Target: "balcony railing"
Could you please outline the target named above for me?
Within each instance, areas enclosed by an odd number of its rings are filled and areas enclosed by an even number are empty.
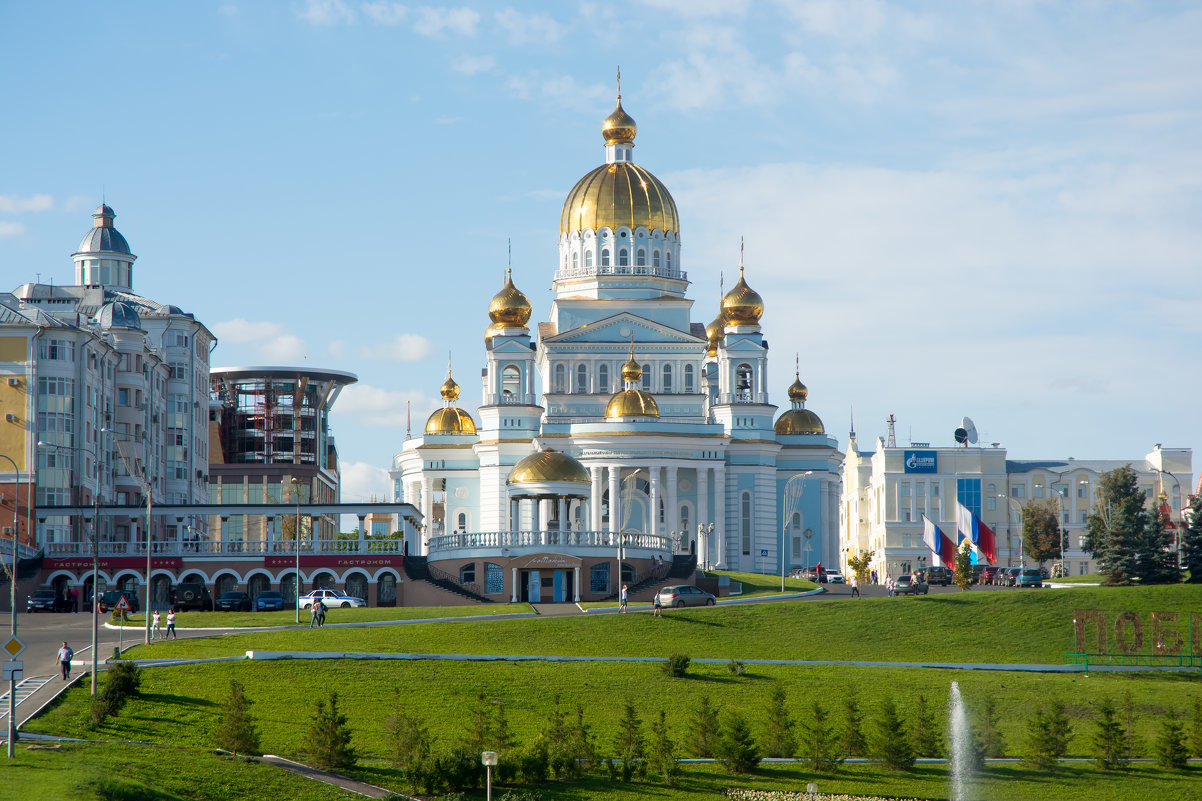
[[[619,536],[625,548],[655,552],[671,552],[674,547],[674,539],[668,536],[628,532],[620,535],[605,531],[548,530],[542,531],[469,532],[435,535],[429,539],[429,551],[432,556],[447,551],[481,549],[524,549],[549,547],[564,548],[617,548]]]
[[[295,543],[290,540],[264,541],[216,541],[200,540],[191,541],[151,542],[152,554],[159,556],[238,556],[257,557],[295,553]],[[403,542],[398,539],[381,539],[366,538],[319,540],[313,542],[302,540],[300,544],[301,553],[306,555],[363,554],[400,554],[403,550]],[[89,557],[93,553],[89,542],[55,542],[46,545],[45,555],[52,558]],[[100,542],[99,557],[113,557],[145,556],[146,542]]]
[[[593,276],[628,275],[662,277],[687,281],[687,272],[679,269],[664,267],[656,267],[644,265],[593,265],[562,268],[555,273],[555,280]]]

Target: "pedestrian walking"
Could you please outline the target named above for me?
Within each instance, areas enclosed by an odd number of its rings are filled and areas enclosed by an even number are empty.
[[[318,627],[324,627],[326,616],[327,608],[323,601],[317,601],[318,609]]]
[[[662,617],[662,605],[660,595],[661,594],[657,591],[654,596],[653,603],[653,617]]]
[[[853,571],[850,576],[851,594],[854,597],[862,597],[859,588],[859,582],[857,573]]]
[[[151,639],[162,638],[161,621],[161,613],[159,610],[155,610],[152,616],[151,635]]]
[[[168,612],[166,620],[167,622],[167,627],[163,637],[165,640],[168,636],[173,639],[177,639],[175,624],[176,613],[174,608],[170,608]]]
[[[620,594],[620,613],[624,613],[627,612],[628,600],[628,585],[624,584],[623,583]]]
[[[71,663],[74,653],[66,641],[63,641],[57,656],[60,666],[63,680],[70,680]]]
[[[310,607],[311,617],[310,628],[318,627],[319,616],[320,600],[314,599]]]

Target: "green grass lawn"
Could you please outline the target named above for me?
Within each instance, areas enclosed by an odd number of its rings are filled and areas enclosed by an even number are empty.
[[[1061,584],[1101,584],[1103,577],[1098,574],[1081,575],[1067,576],[1059,578],[1048,579],[1047,582]]]
[[[1202,610],[1202,585],[1178,585],[1169,587],[1075,588],[1070,590],[984,591],[900,598],[831,599],[666,611],[661,619],[645,614],[553,617],[531,619],[410,624],[402,628],[388,627],[238,633],[220,637],[174,640],[131,649],[130,658],[229,656],[252,650],[286,650],[668,657],[678,652],[694,658],[1039,663],[1063,663],[1065,654],[1074,650],[1072,618],[1075,609],[1135,610],[1145,617],[1152,611]]]
[[[327,611],[327,624],[426,619],[515,614],[533,614],[533,607],[525,603],[511,604],[487,604],[441,607],[391,607],[335,608]],[[176,628],[246,628],[296,626],[296,610],[267,612],[203,612],[193,611],[177,613]],[[145,618],[141,613],[127,616],[126,628],[144,630]],[[308,626],[311,616],[309,610],[301,610],[301,625]]]
[[[761,597],[781,594],[781,579],[779,575],[772,575],[726,571],[707,571],[705,575],[712,578],[727,575],[731,582],[739,582],[742,586],[742,592],[736,597],[743,598]],[[784,581],[786,593],[804,592],[815,589],[819,586],[811,581],[786,577]]]

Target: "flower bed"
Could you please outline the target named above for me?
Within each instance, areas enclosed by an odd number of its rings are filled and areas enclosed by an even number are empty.
[[[732,801],[921,801],[920,799],[839,794],[813,793],[790,791],[771,791],[730,788],[725,791],[726,797]]]

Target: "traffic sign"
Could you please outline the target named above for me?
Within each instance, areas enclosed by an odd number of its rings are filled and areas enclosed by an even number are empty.
[[[25,646],[23,642],[14,635],[0,647],[12,657],[14,658],[24,650]]]
[[[3,667],[2,676],[2,680],[13,681],[18,680],[22,678],[23,670],[23,661],[6,661],[2,663]]]
[[[118,602],[113,609],[123,611],[130,611],[130,606],[128,601],[125,595],[121,595]]]

